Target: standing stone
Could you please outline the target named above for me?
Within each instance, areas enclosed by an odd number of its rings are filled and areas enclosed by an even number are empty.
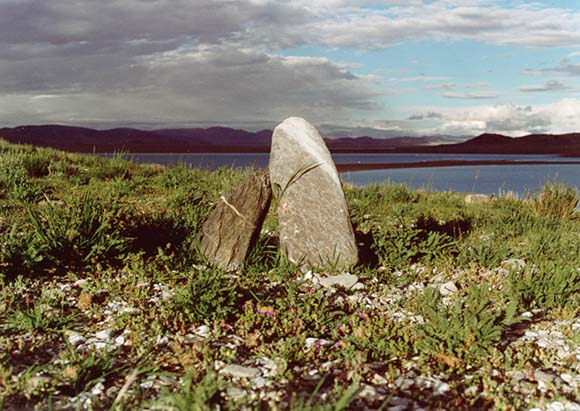
[[[272,194],[269,178],[266,172],[259,171],[241,182],[231,190],[227,197],[222,196],[203,226],[199,248],[211,264],[229,271],[235,270],[242,265],[248,253],[256,243],[263,223],[269,208]]]
[[[274,194],[278,201],[278,217],[280,236],[280,246],[291,262],[299,264],[304,268],[308,266],[335,265],[337,269],[345,269],[357,263],[358,252],[343,190],[334,162],[323,140],[315,128],[303,119],[294,117],[287,119],[276,127],[273,133],[269,167],[270,177]]]

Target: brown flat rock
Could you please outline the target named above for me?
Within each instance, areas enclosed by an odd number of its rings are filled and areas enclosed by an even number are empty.
[[[260,171],[242,181],[230,191],[226,197],[222,196],[216,206],[203,226],[200,244],[200,250],[211,264],[232,272],[241,266],[249,252],[254,246],[269,208],[272,194],[270,183],[267,173]]]

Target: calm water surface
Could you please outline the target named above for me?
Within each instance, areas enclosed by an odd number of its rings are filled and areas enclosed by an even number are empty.
[[[340,174],[344,181],[359,186],[363,186],[374,183],[401,183],[413,188],[420,188],[437,191],[473,192],[496,195],[510,191],[523,196],[549,181],[559,181],[580,188],[580,165],[571,165],[557,164],[562,161],[580,161],[580,158],[563,158],[547,155],[486,155],[464,154],[333,154],[336,164],[366,163],[405,163],[450,160],[472,160],[550,161],[554,164],[542,165],[521,165],[473,166],[395,169],[346,172]],[[269,154],[263,153],[216,153],[178,153],[174,154],[141,153],[129,155],[131,159],[137,162],[168,165],[181,163],[193,167],[212,169],[223,167],[235,167],[240,168],[251,167],[260,168],[267,167]]]

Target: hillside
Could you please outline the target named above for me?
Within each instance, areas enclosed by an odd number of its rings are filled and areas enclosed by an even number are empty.
[[[253,132],[225,127],[162,129],[149,131],[130,128],[119,128],[104,130],[57,125],[39,125],[0,129],[0,138],[10,142],[50,147],[77,152],[112,152],[117,151],[136,152],[268,152],[270,148],[272,131],[264,130]],[[420,137],[400,137],[380,139],[366,136],[356,137],[324,138],[331,152],[378,152],[450,153],[495,154],[541,154],[580,155],[580,132],[560,135],[536,134],[515,138],[494,134],[484,134],[460,143],[455,143],[453,138],[444,136]]]
[[[580,155],[580,133],[571,133],[569,134],[556,135],[544,134],[533,134],[522,137],[514,138],[496,134],[483,134],[474,138],[461,143],[453,144],[441,145],[430,147],[415,147],[409,150],[405,148],[399,148],[395,151],[402,151],[438,153],[504,154],[549,154],[572,155]]]

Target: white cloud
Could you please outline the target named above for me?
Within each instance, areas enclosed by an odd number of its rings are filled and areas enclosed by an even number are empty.
[[[441,76],[416,76],[412,77],[406,77],[390,78],[386,80],[387,82],[394,83],[404,83],[421,82],[444,81],[449,79],[449,77]]]
[[[580,131],[580,99],[562,99],[554,103],[532,106],[520,106],[512,104],[485,105],[473,106],[465,108],[437,108],[442,115],[440,124],[432,128],[417,131],[421,134],[443,134],[475,136],[485,132],[490,133],[497,133],[516,137],[534,133],[543,133],[560,134]]]
[[[378,49],[408,40],[439,39],[467,39],[502,45],[516,45],[534,47],[575,46],[580,43],[580,11],[552,8],[540,8],[535,4],[524,4],[514,8],[502,7],[500,1],[435,1],[431,3],[424,3],[395,7],[384,10],[365,11],[348,9],[338,9],[334,11],[334,18],[329,17],[317,23],[321,44],[337,47],[354,47],[372,49]],[[315,27],[307,26],[309,31],[315,31]]]
[[[454,83],[443,83],[441,84],[424,86],[423,89],[430,90],[450,90],[456,87],[456,84]]]
[[[449,92],[441,94],[441,96],[450,99],[461,99],[472,100],[491,99],[499,98],[499,94],[494,92],[487,92],[483,91],[481,92]]]

